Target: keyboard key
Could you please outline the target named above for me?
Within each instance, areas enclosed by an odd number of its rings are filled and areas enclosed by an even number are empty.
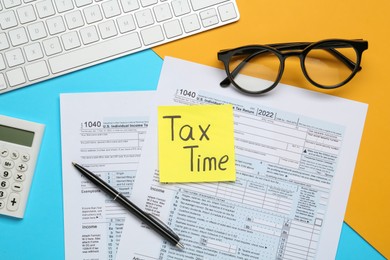
[[[6,84],[4,75],[1,73],[0,74],[0,90],[3,90],[7,88],[7,85]]]
[[[107,1],[103,2],[102,7],[104,14],[106,18],[109,18],[120,15],[121,13],[119,5],[117,1],[115,0],[109,0],[111,1]]]
[[[3,30],[17,26],[17,20],[14,11],[8,11],[4,12],[1,12],[0,15],[0,26]]]
[[[139,0],[141,1],[141,5],[144,7],[151,6],[149,5],[157,4],[158,0]]]
[[[182,35],[182,29],[179,20],[174,20],[166,23],[164,23],[163,27],[166,35],[168,39],[169,39]]]
[[[34,9],[32,5],[28,5],[17,9],[17,14],[19,18],[19,20],[21,24],[25,24],[36,20],[37,18]]]
[[[139,37],[137,33],[131,33],[123,36],[112,39],[93,45],[80,49],[58,56],[49,59],[49,64],[51,69],[53,73],[57,73],[77,68],[92,63],[125,53],[139,48],[142,46]]]
[[[38,14],[38,16],[41,18],[45,18],[54,15],[55,13],[54,7],[51,1],[49,0],[45,0],[43,1],[37,2],[36,5],[35,4]]]
[[[93,3],[93,1],[91,0],[75,0],[76,6],[79,7],[85,6]]]
[[[80,30],[80,33],[83,43],[87,45],[88,44],[95,42],[99,40],[99,37],[95,26],[90,26],[85,28],[84,28]]]
[[[9,44],[8,39],[7,41],[7,37],[5,33],[0,33],[0,51],[6,49],[10,47]]]
[[[167,20],[172,18],[172,15],[169,4],[167,3],[166,3],[153,7],[153,10],[157,21],[160,22]]]
[[[123,11],[126,12],[130,12],[136,10],[140,8],[139,4],[137,0],[120,0],[122,5]]]
[[[217,24],[218,24],[219,20],[215,9],[213,8],[211,9],[210,9],[200,12],[200,16],[202,24],[205,27],[211,26]]]
[[[192,15],[187,16],[183,18],[182,17],[182,21],[185,32],[189,33],[200,29],[201,28],[200,25],[198,18],[196,14],[192,14]]]
[[[16,68],[16,69],[6,72],[6,75],[8,79],[8,81],[11,87],[19,85],[25,83],[26,81],[22,68]]]
[[[72,0],[54,0],[56,6],[59,13],[65,12],[73,9],[74,7]]]
[[[49,76],[49,71],[45,62],[46,61],[39,61],[39,62],[31,64],[26,66],[26,73],[29,80],[31,81],[42,78],[48,76]]]
[[[62,47],[61,47],[59,39],[56,37],[54,37],[47,40],[45,40],[41,43],[43,43],[43,47],[47,56],[50,56],[61,52],[62,51]]]
[[[136,29],[136,25],[135,25],[133,17],[131,14],[127,14],[127,15],[122,16],[117,19],[117,25],[118,23],[119,30],[122,34],[133,30]]]
[[[220,15],[222,21],[224,21],[224,22],[235,18],[237,17],[237,13],[236,12],[233,4],[231,3],[227,3],[229,4],[223,5],[218,7],[218,11]]]
[[[201,19],[205,19],[215,16],[217,16],[216,10],[213,8],[200,12],[200,15]]]
[[[98,5],[93,5],[95,6],[91,6],[84,9],[84,15],[87,23],[90,24],[95,22],[100,21],[103,19],[102,14]]]
[[[73,12],[65,14],[65,20],[67,25],[70,30],[73,29],[80,27],[84,25],[84,22],[81,13],[82,12],[78,10]]]
[[[112,20],[109,20],[109,21],[101,23],[98,26],[100,33],[101,37],[104,39],[106,39],[117,35],[118,34],[117,31],[115,24]]]
[[[39,42],[38,42],[31,44],[24,47],[24,49],[26,56],[27,60],[31,62],[32,61],[42,58],[43,58],[43,53]]]
[[[158,25],[143,30],[142,29],[141,34],[144,44],[147,46],[164,40],[164,36],[161,27]]]
[[[206,27],[212,26],[218,24],[219,21],[217,16],[212,16],[214,17],[205,18],[207,19],[202,19],[202,24],[205,28]]]
[[[27,27],[31,40],[36,40],[44,38],[47,36],[47,33],[44,25],[43,22],[39,22],[32,24]]]
[[[171,3],[175,16],[180,16],[189,13],[191,11],[187,0],[173,0]]]
[[[154,21],[152,13],[150,9],[144,9],[144,10],[136,12],[135,15],[136,20],[139,27],[141,28],[145,27],[154,23]]]
[[[62,17],[61,16],[58,16],[51,18],[46,21],[47,27],[49,31],[50,34],[53,35],[63,32],[66,30],[64,22]]]
[[[16,46],[27,43],[28,41],[27,35],[25,30],[23,27],[19,27],[19,28],[9,31],[9,35],[11,42],[12,45],[15,46]]]
[[[72,31],[72,32],[67,33],[61,36],[61,37],[63,44],[65,50],[70,50],[78,47],[81,46],[80,40],[76,31]]]
[[[24,63],[25,62],[21,49],[17,48],[18,49],[15,49],[5,52],[5,57],[7,62],[9,66],[9,67],[13,67]]]
[[[229,1],[227,0],[190,0],[192,6],[195,11],[208,7],[224,2]]]
[[[3,0],[4,6],[7,9],[20,5],[21,5],[21,0]]]

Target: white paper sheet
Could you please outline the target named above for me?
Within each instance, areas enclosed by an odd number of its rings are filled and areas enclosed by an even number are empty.
[[[233,87],[221,88],[218,83],[225,77],[225,73],[218,69],[166,57],[164,63],[154,105],[209,104],[232,103],[234,108],[237,181],[233,183],[222,183],[160,184],[158,178],[157,129],[156,108],[152,109],[151,118],[131,199],[138,205],[170,225],[180,237],[186,249],[180,250],[172,246],[131,215],[126,220],[117,256],[119,260],[134,259],[334,259],[337,247],[367,110],[366,104],[289,86],[281,85],[265,96],[246,96],[235,91]],[[258,79],[258,84],[264,83]]]
[[[61,130],[64,210],[65,252],[66,259],[96,259],[109,260],[114,259],[120,239],[125,217],[129,213],[98,188],[80,175],[71,163],[73,161],[85,166],[128,197],[130,195],[148,123],[150,111],[150,104],[155,92],[127,92],[68,94],[61,95]]]

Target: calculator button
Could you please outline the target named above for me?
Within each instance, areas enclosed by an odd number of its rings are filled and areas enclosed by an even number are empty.
[[[0,190],[0,199],[2,199],[6,198],[7,194],[7,192],[6,191]]]
[[[9,182],[5,180],[1,180],[3,181],[0,181],[0,189],[5,189],[9,187]]]
[[[3,170],[2,172],[1,170],[0,177],[6,179],[7,179],[11,177],[12,173],[10,170]]]
[[[18,209],[20,201],[20,195],[17,193],[11,193],[8,199],[7,208],[8,210],[12,211],[16,211]]]
[[[0,200],[0,209],[2,209],[4,207],[5,203],[3,200]]]
[[[8,150],[5,148],[1,148],[0,151],[0,156],[4,157],[8,156]]]
[[[14,180],[20,182],[24,181],[26,177],[26,175],[22,172],[18,173],[17,172],[14,176]]]
[[[26,171],[28,167],[27,168],[27,164],[23,163],[19,163],[16,167],[17,170],[21,172],[22,172]]]
[[[12,151],[10,154],[10,158],[14,160],[15,160],[19,157],[19,153],[16,151]]]
[[[25,153],[21,155],[21,160],[25,162],[26,162],[30,159],[30,155],[26,153]]]
[[[14,166],[14,162],[10,160],[4,160],[2,164],[4,168],[9,169],[13,168]]]
[[[23,187],[24,186],[20,183],[14,183],[11,185],[12,189],[13,190],[17,192],[18,192],[22,191]]]

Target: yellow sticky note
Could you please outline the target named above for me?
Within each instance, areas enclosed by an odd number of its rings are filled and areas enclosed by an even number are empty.
[[[233,110],[231,105],[194,105],[192,106],[162,106],[158,107],[158,142],[160,182],[205,182],[228,181],[235,181],[236,177],[235,164],[234,141]]]

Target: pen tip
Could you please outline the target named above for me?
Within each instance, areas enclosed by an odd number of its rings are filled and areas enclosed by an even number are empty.
[[[77,164],[74,162],[71,163],[75,166]]]
[[[184,249],[184,245],[181,243],[179,242],[175,245],[180,249]]]

